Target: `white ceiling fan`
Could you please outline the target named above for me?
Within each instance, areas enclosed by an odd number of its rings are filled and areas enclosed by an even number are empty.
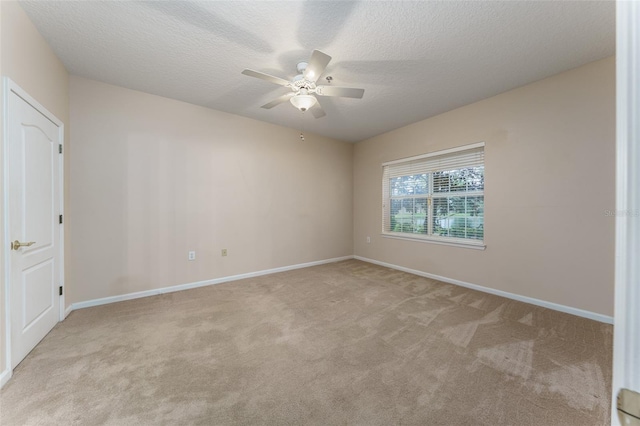
[[[365,89],[338,87],[316,84],[318,80],[326,68],[331,59],[330,56],[318,50],[314,50],[309,61],[297,63],[297,68],[298,74],[290,81],[261,72],[249,69],[245,69],[242,74],[262,79],[291,89],[291,92],[279,97],[272,101],[262,106],[262,108],[269,109],[274,107],[289,100],[297,109],[303,112],[309,110],[315,118],[320,118],[326,115],[314,94],[321,96],[327,96],[357,98],[362,98]]]

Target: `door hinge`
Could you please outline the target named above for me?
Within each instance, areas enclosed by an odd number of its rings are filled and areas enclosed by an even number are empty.
[[[62,144],[59,144],[59,152],[61,155],[63,151]]]
[[[59,215],[59,224],[62,224],[63,222],[63,215],[61,215],[63,214]]]
[[[628,389],[621,389],[617,396],[617,408],[619,419],[621,424],[635,426],[640,424],[640,393],[632,391]]]
[[[59,286],[59,295],[62,296],[63,294],[63,286]]]

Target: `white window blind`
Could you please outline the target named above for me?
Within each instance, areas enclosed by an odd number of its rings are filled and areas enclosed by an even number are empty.
[[[384,168],[388,168],[390,177],[396,177],[410,174],[425,173],[430,173],[436,171],[442,171],[465,168],[484,165],[484,145],[478,146],[475,144],[468,148],[464,147],[456,148],[456,151],[448,150],[443,154],[436,152],[429,154],[383,163]]]
[[[383,163],[383,218],[382,230],[384,234],[428,240],[453,242],[476,245],[483,244],[484,234],[484,143],[475,144]]]

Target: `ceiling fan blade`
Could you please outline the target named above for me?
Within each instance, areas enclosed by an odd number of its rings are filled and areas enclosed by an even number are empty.
[[[331,59],[330,56],[318,50],[314,50],[306,68],[303,75],[305,79],[313,82],[317,81],[326,68]]]
[[[287,101],[296,94],[294,92],[290,92],[277,98],[274,100],[262,106],[261,108],[268,109],[270,109],[278,105]]]
[[[315,118],[317,119],[326,116],[326,113],[318,101],[315,106],[310,109],[310,111],[314,117]]]
[[[352,98],[362,98],[364,93],[364,89],[354,88],[339,87],[327,86],[317,86],[316,90],[316,94],[323,96],[345,97]]]
[[[257,71],[249,69],[242,70],[242,74],[249,76],[254,77],[268,81],[272,83],[285,86],[291,83],[284,79],[277,77],[264,73]]]

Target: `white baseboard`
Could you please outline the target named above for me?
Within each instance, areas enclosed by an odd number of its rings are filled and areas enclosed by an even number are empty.
[[[555,303],[516,294],[433,274],[359,256],[345,256],[334,258],[264,270],[179,285],[114,296],[74,303],[65,310],[65,318],[73,310],[157,295],[228,282],[265,275],[351,259],[355,259],[402,271],[432,279],[515,300],[586,318],[613,325],[613,317]]]
[[[12,375],[12,370],[9,368],[8,368],[1,373],[0,374],[0,388],[4,387],[4,385],[8,382]]]
[[[190,283],[155,289],[137,292],[74,303],[67,309],[66,316],[73,310],[96,306],[139,298],[146,297],[190,289],[218,284],[286,271],[314,266],[346,260],[353,259],[353,256],[344,256],[342,257],[334,258],[293,265],[247,273]]]
[[[398,270],[420,276],[437,280],[483,292],[492,294],[511,299],[574,315],[609,324],[613,324],[614,320],[613,317],[563,305],[495,289],[441,276],[380,261],[359,256],[353,256],[353,258],[359,260]]]
[[[73,309],[73,304],[70,304],[66,309],[64,313],[64,318],[68,317],[68,316],[72,311],[74,308]]]

